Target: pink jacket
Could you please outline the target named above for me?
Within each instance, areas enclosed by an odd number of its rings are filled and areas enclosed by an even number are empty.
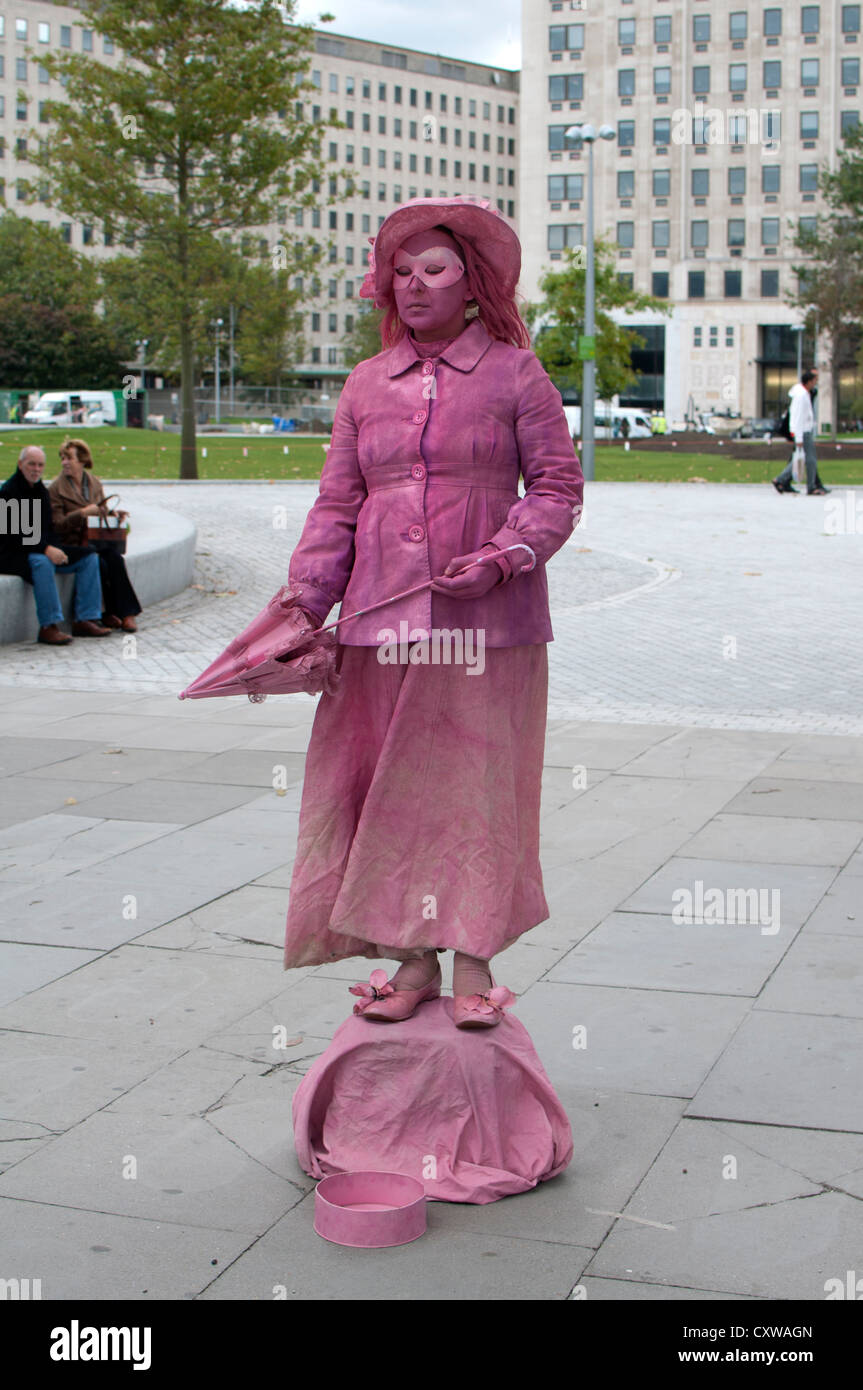
[[[382,629],[444,629],[483,629],[486,647],[500,647],[552,641],[545,562],[567,541],[581,513],[583,479],[558,392],[533,352],[494,340],[476,317],[436,360],[421,360],[408,334],[396,347],[359,363],[348,376],[339,400],[319,493],[290,561],[289,582],[300,589],[302,605],[325,622],[335,602],[345,615],[442,573],[450,559],[490,544],[501,547],[523,540],[536,553],[536,568],[519,573],[532,560],[524,550],[508,552],[512,562],[506,577],[479,599],[457,599],[427,590],[336,628],[338,640],[347,645],[379,645]],[[523,498],[518,493],[520,471],[526,484]]]

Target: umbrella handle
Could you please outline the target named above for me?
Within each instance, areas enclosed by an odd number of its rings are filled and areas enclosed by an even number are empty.
[[[377,603],[346,616],[315,630],[320,632],[328,630],[357,617],[362,616],[409,596],[429,588],[436,580],[432,578]],[[516,543],[482,556],[470,564],[480,564],[486,561],[495,560],[497,556],[519,548],[527,550],[533,562],[524,568],[528,571],[536,567],[536,554],[526,543]]]

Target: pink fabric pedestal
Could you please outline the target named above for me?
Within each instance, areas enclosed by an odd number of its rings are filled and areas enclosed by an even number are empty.
[[[350,1016],[338,1029],[327,1051],[316,1060],[295,1093],[292,1107],[296,1153],[305,1172],[317,1179],[343,1172],[370,1170],[397,1172],[422,1180],[428,1199],[482,1204],[530,1189],[562,1172],[573,1155],[571,1127],[523,1025],[509,1012],[496,1028],[470,1031],[456,1028],[452,1021],[452,998],[442,997],[421,1005],[411,1019],[391,1024]]]

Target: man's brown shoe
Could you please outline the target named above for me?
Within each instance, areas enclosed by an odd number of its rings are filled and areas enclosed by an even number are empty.
[[[93,620],[83,620],[74,622],[72,626],[72,631],[74,636],[97,637],[102,637],[110,635],[110,629]]]
[[[37,642],[52,645],[67,645],[73,640],[72,637],[62,632],[56,623],[39,628]]]
[[[124,631],[133,632],[137,631],[137,624],[133,616],[127,616],[122,619],[120,626]]]
[[[102,614],[101,624],[113,630],[119,629],[121,626],[121,620],[114,615],[108,614]]]

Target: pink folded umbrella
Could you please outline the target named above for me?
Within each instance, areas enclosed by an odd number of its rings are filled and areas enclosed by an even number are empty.
[[[288,585],[282,587],[252,621],[196,679],[178,695],[181,700],[246,694],[251,702],[262,702],[268,694],[335,692],[339,677],[336,667],[337,641],[333,630],[342,623],[430,587],[436,580],[430,579],[350,615],[346,615],[323,627],[316,628],[299,606],[300,592]],[[510,550],[529,547],[516,544],[487,554],[472,563],[482,563]]]

